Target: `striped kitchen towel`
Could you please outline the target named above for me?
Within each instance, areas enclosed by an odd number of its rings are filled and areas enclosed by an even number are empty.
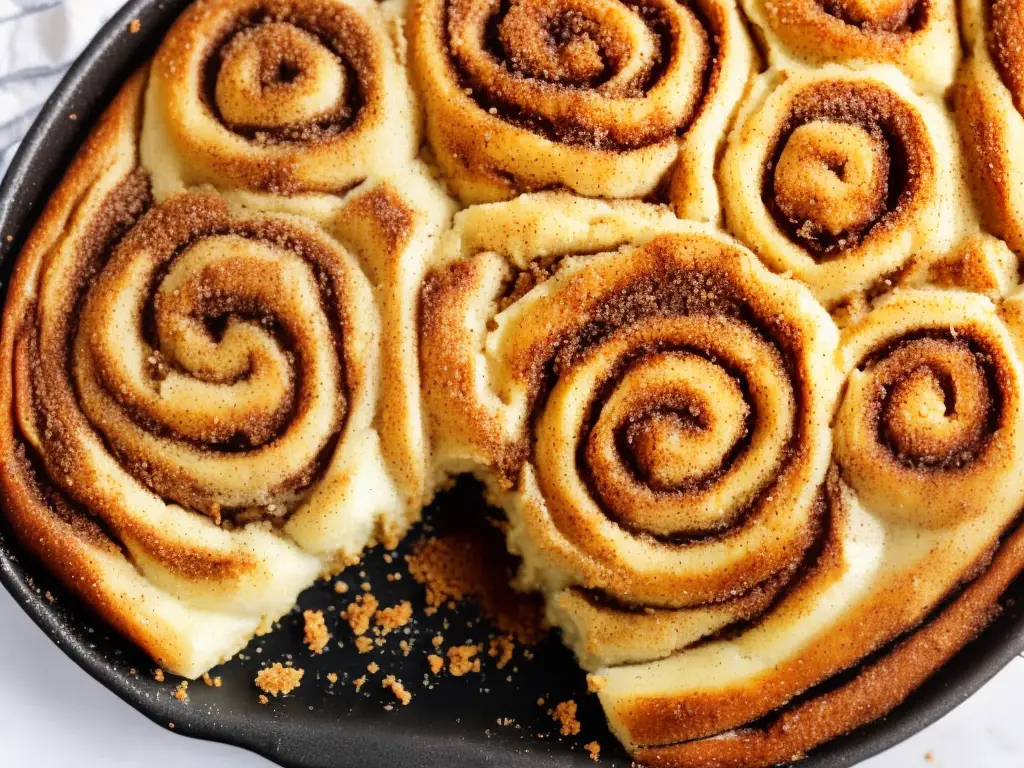
[[[123,4],[125,0],[0,0],[0,177],[6,171],[22,138],[69,66],[100,28]]]

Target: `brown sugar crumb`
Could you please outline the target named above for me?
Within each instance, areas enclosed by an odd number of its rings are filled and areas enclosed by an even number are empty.
[[[215,678],[211,677],[208,673],[204,673],[202,677],[204,684],[208,687],[213,687],[220,688],[222,685],[222,679],[219,675]]]
[[[331,672],[326,675],[328,682],[332,685],[336,684],[339,678],[337,673]]]
[[[372,585],[368,582],[363,582],[360,586],[361,589],[365,592],[369,593],[372,589]]]
[[[589,693],[597,693],[603,689],[606,683],[606,678],[600,675],[592,674],[587,674],[587,689]]]
[[[258,697],[258,701],[261,705],[265,705],[269,703],[269,699],[266,695],[262,694],[261,693]]]
[[[399,647],[404,657],[407,657],[411,654],[412,646],[410,642],[406,640],[402,640],[399,644]]]
[[[50,591],[46,591],[44,595],[45,599],[50,603],[52,603],[56,600]]]
[[[584,748],[590,755],[591,760],[598,761],[601,749],[601,747],[599,743],[595,741],[591,741],[584,746]]]
[[[189,685],[188,681],[182,681],[175,690],[173,695],[176,700],[184,702],[189,700],[187,691]]]
[[[370,622],[378,608],[379,603],[372,594],[361,594],[340,614],[341,619],[348,622],[354,635],[365,635],[370,626]]]
[[[573,700],[569,700],[564,702],[559,703],[554,709],[549,711],[550,716],[561,725],[560,731],[562,736],[578,735],[581,729],[581,725],[577,718],[577,703]]]
[[[442,635],[438,635],[433,637],[431,641],[432,645],[436,648],[438,648],[442,645],[444,641],[444,637]]]
[[[449,661],[449,671],[453,676],[458,677],[464,676],[470,672],[479,672],[481,668],[481,664],[480,659],[474,658],[479,653],[479,649],[475,646],[470,645],[453,647],[449,649],[447,654]]]
[[[305,610],[303,614],[305,622],[304,629],[304,643],[308,646],[310,651],[320,655],[323,652],[331,638],[331,635],[327,629],[322,611]]]
[[[511,637],[507,635],[502,635],[491,640],[488,655],[492,658],[497,658],[496,668],[501,671],[512,659],[515,647],[515,643]]]
[[[153,674],[154,680],[159,683],[163,683],[165,680],[165,674],[162,668],[157,668]]]
[[[439,674],[444,667],[444,659],[436,654],[431,654],[426,657],[431,670],[431,673],[435,675]]]
[[[257,686],[266,693],[276,696],[280,694],[286,695],[300,686],[305,670],[284,666],[280,663],[274,663],[272,666],[259,671],[255,681]]]
[[[381,630],[381,635],[386,635],[393,630],[398,629],[408,624],[412,618],[413,610],[410,601],[403,601],[396,606],[376,611],[374,618],[374,622]]]
[[[546,702],[544,698],[540,697],[541,698],[538,698],[536,703],[538,707],[540,707],[544,706]]]
[[[394,675],[388,675],[382,682],[382,687],[386,689],[390,689],[394,696],[403,706],[407,706],[413,698],[412,693],[405,689],[404,685],[396,679]]]
[[[376,674],[380,669],[379,665],[375,662],[370,662],[367,666],[368,672],[372,674]]]
[[[142,28],[142,21],[138,19],[134,19],[130,21],[128,28],[130,34],[138,34]]]
[[[367,681],[367,676],[363,675],[353,681],[353,685],[358,693]]]
[[[349,591],[349,587],[347,583],[343,582],[336,582],[334,585],[334,589],[335,593],[340,594],[345,594]]]
[[[362,636],[355,639],[355,646],[360,654],[368,653],[374,649],[374,641],[368,637]]]
[[[469,529],[457,531],[446,536],[422,539],[406,559],[410,575],[426,588],[427,616],[442,607],[471,597],[477,602],[484,617],[493,621],[500,631],[529,644],[538,642],[544,636],[543,611],[539,598],[517,592],[510,586],[517,562],[508,554],[502,534],[484,521],[474,521]]]

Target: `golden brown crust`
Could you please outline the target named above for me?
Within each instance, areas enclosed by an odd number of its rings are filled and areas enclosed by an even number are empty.
[[[716,147],[751,68],[752,51],[734,4],[725,0],[613,2],[598,6],[566,0],[518,0],[506,6],[490,0],[417,0],[410,12],[411,66],[427,112],[427,135],[435,156],[451,186],[465,203],[507,199],[519,192],[564,187],[588,196],[637,197],[653,192],[683,148],[684,174],[674,188],[678,207],[697,218],[717,219],[717,200],[711,175]]]

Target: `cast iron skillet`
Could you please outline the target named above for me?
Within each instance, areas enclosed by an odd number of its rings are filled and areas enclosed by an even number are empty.
[[[413,654],[403,658],[393,637],[385,654],[373,654],[383,671],[400,676],[416,694],[411,706],[383,710],[390,698],[373,677],[359,695],[350,681],[364,673],[368,659],[349,647],[333,647],[321,657],[311,657],[302,646],[298,614],[287,617],[279,631],[252,644],[242,657],[215,671],[225,682],[220,689],[193,683],[187,705],[172,698],[173,681],[160,685],[151,678],[152,663],[75,601],[18,545],[0,514],[0,581],[48,636],[87,672],[159,725],[187,735],[248,748],[283,765],[307,768],[347,766],[427,768],[441,764],[461,766],[592,766],[581,745],[595,738],[602,744],[604,765],[630,764],[607,731],[594,697],[585,695],[584,678],[568,652],[554,638],[537,648],[531,661],[518,654],[514,665],[499,673],[489,661],[481,674],[457,679],[445,676],[430,690],[423,688],[425,646],[434,632],[444,633],[448,643],[485,640],[488,627],[477,623],[470,608],[422,619]],[[49,100],[0,187],[0,279],[6,287],[13,261],[65,166],[95,118],[130,72],[150,55],[169,24],[190,0],[132,0],[97,36]],[[1004,598],[1005,611],[983,636],[953,660],[891,716],[817,750],[799,765],[803,768],[847,768],[898,743],[952,710],[1004,667],[1024,646],[1024,580],[1017,580]],[[284,659],[288,653],[307,671],[304,683],[293,696],[260,706],[252,680],[262,661]],[[409,578],[389,583],[383,576],[397,569],[384,563],[380,553],[373,553],[345,579],[357,590],[362,569],[384,605],[408,598],[422,606],[422,594]],[[466,482],[440,498],[426,516],[439,529],[454,524],[452,518],[485,513],[478,490]],[[552,723],[536,700],[543,695],[548,703],[576,698],[585,728],[579,737],[552,737]],[[348,601],[321,584],[302,595],[301,607],[342,606]],[[331,688],[324,677],[331,671],[343,674],[342,680]],[[128,34],[130,20],[142,21],[141,33]],[[514,718],[515,726],[498,726],[497,719]]]

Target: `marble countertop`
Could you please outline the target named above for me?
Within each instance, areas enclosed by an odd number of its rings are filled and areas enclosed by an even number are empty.
[[[136,768],[206,768],[270,768],[271,762],[234,748],[183,738],[157,727],[90,678],[49,641],[7,594],[0,588],[0,691],[0,766],[42,768]],[[1024,690],[1024,659],[1016,658],[1011,665],[957,710],[933,726],[886,753],[862,764],[861,768],[1019,768],[1024,762],[1024,732],[1020,691]]]

